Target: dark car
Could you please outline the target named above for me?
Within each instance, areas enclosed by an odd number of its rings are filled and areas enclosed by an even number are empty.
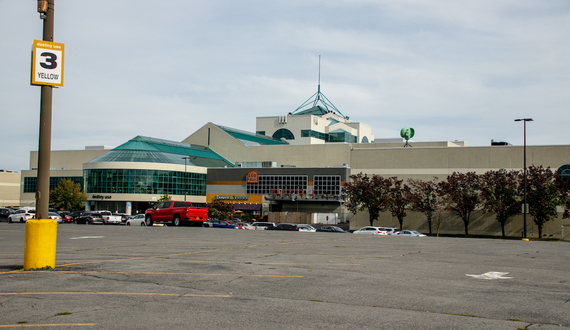
[[[281,223],[274,226],[269,226],[265,229],[268,230],[280,230],[295,231],[299,231],[299,229],[296,224],[285,223]]]
[[[216,219],[212,219],[207,221],[209,225],[209,227],[216,228],[225,228],[242,229],[240,226],[234,223],[232,223],[228,221]]]
[[[8,221],[8,217],[15,212],[13,209],[7,208],[0,208],[0,221]]]
[[[97,212],[83,212],[80,217],[75,218],[74,222],[77,224],[103,224],[103,217],[101,213]]]
[[[324,226],[316,229],[317,232],[324,232],[341,233],[348,233],[341,228],[337,226]]]
[[[77,217],[81,216],[82,213],[86,211],[71,211],[69,214],[69,216],[73,219],[71,220],[75,220]]]

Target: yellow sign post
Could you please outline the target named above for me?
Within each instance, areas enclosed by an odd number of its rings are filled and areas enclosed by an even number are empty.
[[[65,44],[39,40],[33,40],[32,57],[32,70],[31,85],[47,85],[59,87],[63,87],[64,61],[64,45]]]

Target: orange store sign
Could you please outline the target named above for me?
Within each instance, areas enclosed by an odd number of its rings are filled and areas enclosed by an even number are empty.
[[[246,182],[249,183],[258,183],[258,173],[254,171],[251,171],[247,173],[246,178]]]

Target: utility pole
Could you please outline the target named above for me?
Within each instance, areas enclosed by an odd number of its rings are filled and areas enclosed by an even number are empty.
[[[47,219],[49,208],[49,189],[50,173],[51,151],[52,110],[52,96],[53,86],[49,85],[41,85],[41,91],[39,133],[38,166],[37,177],[36,206],[36,210],[35,219]],[[43,21],[43,40],[53,42],[54,28],[54,0],[40,0],[38,3],[38,10]],[[44,12],[40,10],[46,9]]]
[[[529,210],[527,202],[527,167],[526,144],[526,123],[534,120],[531,118],[522,118],[520,119],[515,119],[515,122],[519,122],[522,121],[524,126],[524,147],[523,152],[524,162],[523,160],[524,166],[524,193],[522,210],[523,212],[523,237],[527,239],[527,218],[526,216]]]

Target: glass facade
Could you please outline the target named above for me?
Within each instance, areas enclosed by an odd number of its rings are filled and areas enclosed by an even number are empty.
[[[565,180],[570,182],[570,167],[569,163],[558,168],[557,173]]]
[[[290,192],[293,193],[307,193],[308,179],[307,175],[260,175],[258,178],[258,183],[247,183],[246,188],[248,194],[264,194],[277,193],[281,192],[286,194]]]
[[[84,183],[83,177],[50,177],[49,188],[50,191],[56,188],[60,181],[64,179],[80,184],[82,191]],[[37,190],[37,177],[25,177],[24,182],[23,193],[35,193]]]
[[[333,195],[337,196],[340,195],[341,185],[341,177],[338,175],[315,175],[313,183],[314,183],[314,193],[318,195],[320,194],[327,195]]]
[[[299,193],[308,194],[313,194],[313,191],[308,191],[308,175],[260,175],[258,178],[258,183],[247,183],[246,188],[247,194],[261,194],[261,195],[274,193],[293,194]],[[341,189],[341,175],[315,175],[313,179],[313,186],[314,194],[321,195],[332,195],[339,196]]]
[[[186,172],[155,170],[133,169],[93,169],[89,170],[84,170],[84,174],[86,185],[86,193],[108,193],[131,194],[160,194],[198,196],[206,196],[206,174]]]
[[[309,137],[316,138],[322,140],[326,142],[340,142],[357,143],[357,137],[347,132],[331,133],[328,134],[312,130],[301,130],[301,137]]]

